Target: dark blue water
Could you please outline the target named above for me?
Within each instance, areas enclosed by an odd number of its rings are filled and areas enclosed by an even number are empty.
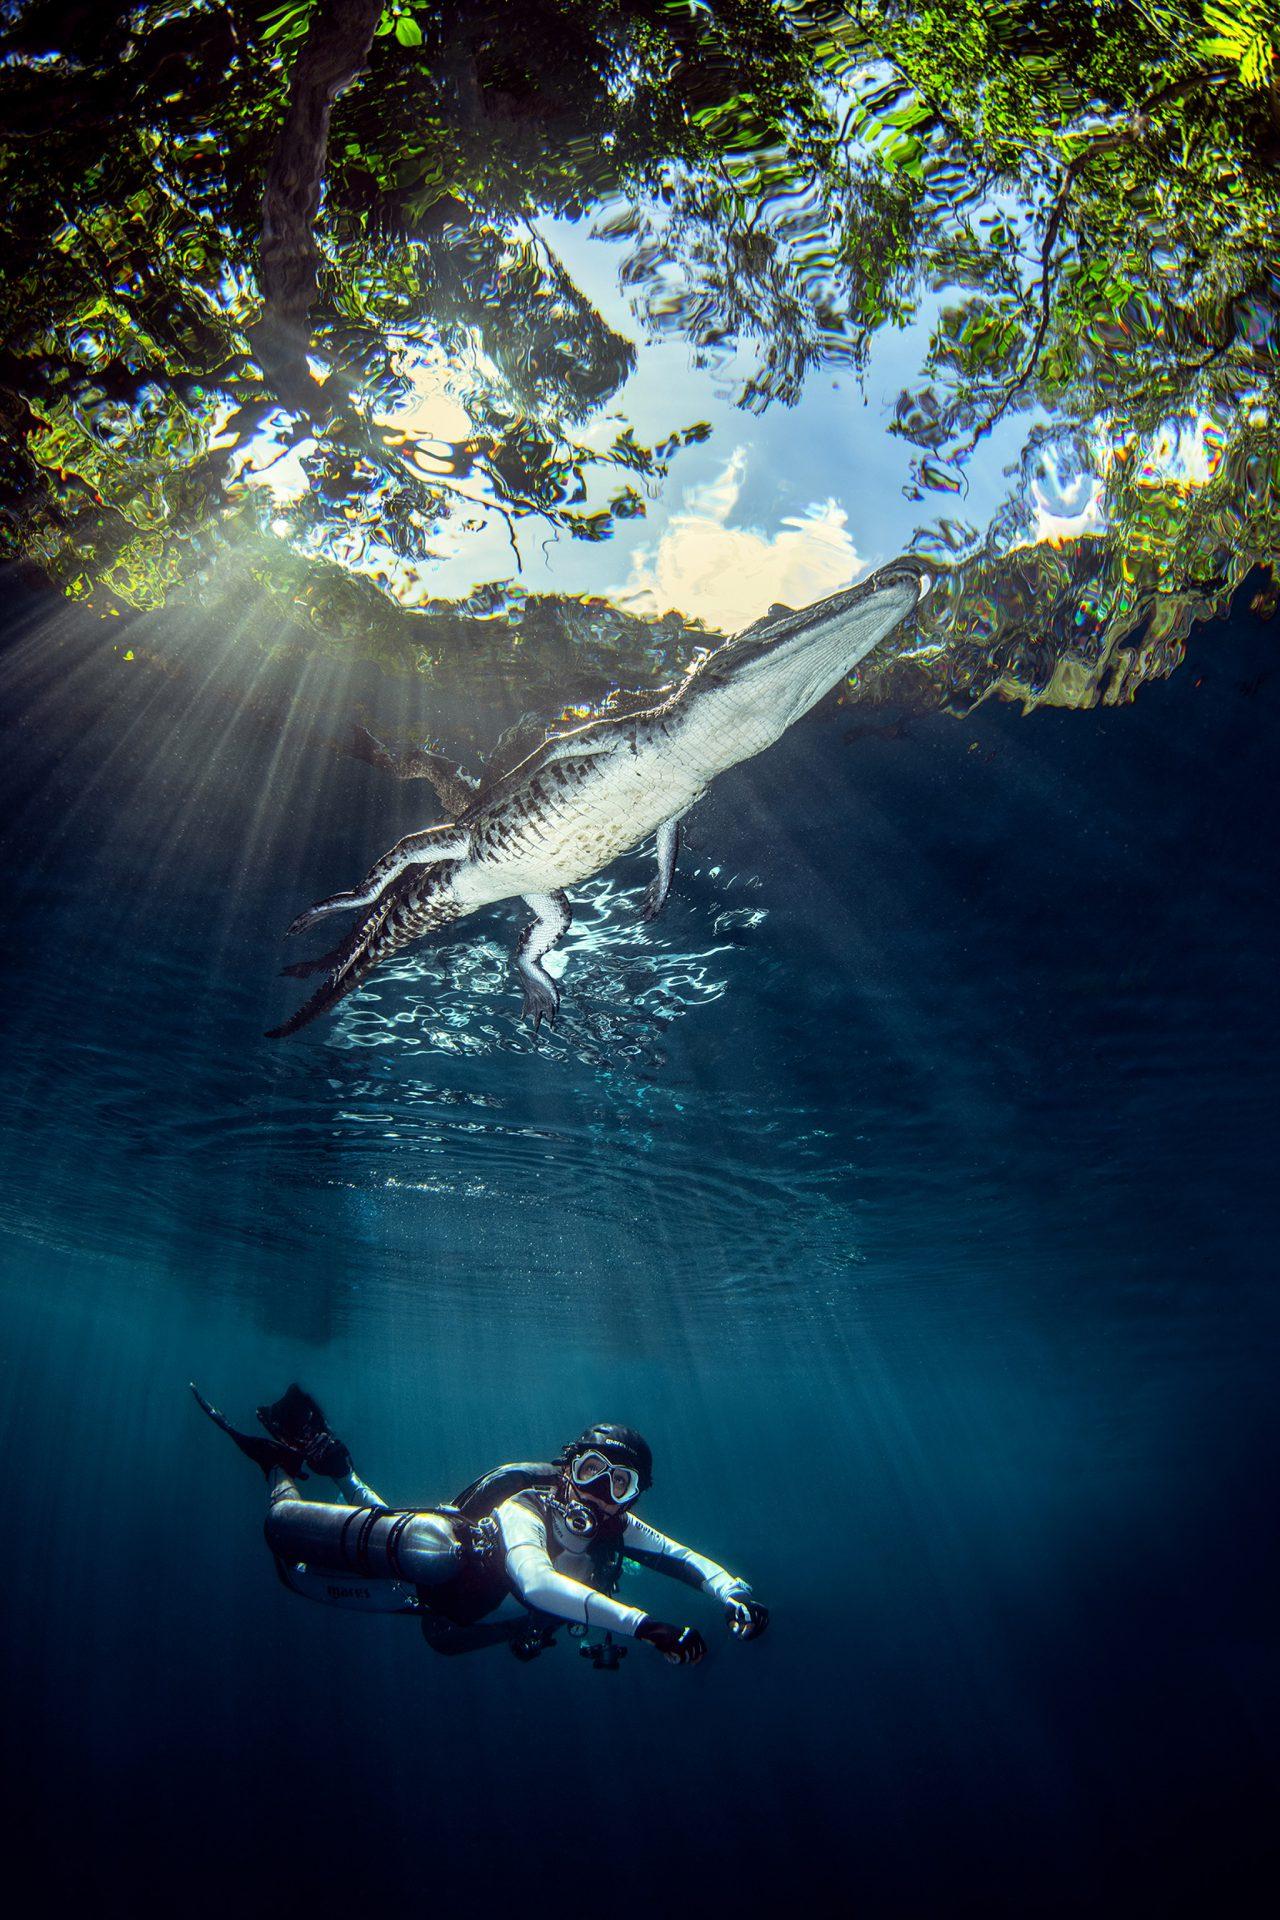
[[[634,926],[646,863],[626,861],[587,896],[566,972],[562,1028],[535,1043],[518,1025],[504,910],[380,978],[335,1022],[283,1047],[259,1038],[297,996],[277,976],[282,925],[422,817],[421,799],[330,749],[357,709],[389,731],[429,724],[420,692],[230,649],[192,620],[149,665],[146,622],[120,640],[10,588],[3,793],[7,941],[0,1397],[9,1522],[3,1718],[14,1834],[47,1899],[74,1890],[107,1911],[219,1913],[800,1910],[895,1915],[1258,1912],[1275,1853],[1277,1341],[1274,1234],[1278,923],[1270,840],[1280,798],[1275,632],[1246,615],[1194,636],[1186,669],[1119,712],[1021,716],[1005,706],[868,734],[849,711],[814,715],[768,756],[724,779],[698,813],[669,916],[654,933]],[[438,1501],[495,1460],[546,1452],[594,1417],[640,1425],[658,1457],[648,1517],[747,1574],[775,1611],[769,1637],[743,1649],[718,1634],[703,1669],[677,1673],[637,1647],[617,1675],[596,1674],[565,1644],[526,1669],[503,1653],[434,1659],[410,1622],[327,1613],[283,1592],[260,1539],[260,1480],[191,1406],[192,1375],[239,1419],[298,1376],[323,1398],[366,1475],[395,1503]],[[673,1591],[641,1578],[634,1596],[670,1614]]]

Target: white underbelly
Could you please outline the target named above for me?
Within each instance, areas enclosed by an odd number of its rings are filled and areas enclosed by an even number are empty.
[[[456,895],[465,910],[505,898],[569,888],[600,872],[620,855],[649,838],[666,821],[686,810],[699,795],[665,754],[620,748],[576,786],[553,790],[522,819],[516,795],[509,797],[502,807],[501,837],[462,867],[455,882]]]

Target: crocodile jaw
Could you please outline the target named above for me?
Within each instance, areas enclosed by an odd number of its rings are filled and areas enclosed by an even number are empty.
[[[913,612],[930,588],[931,576],[915,562],[897,562],[867,580],[796,613],[783,615],[733,644],[744,647],[741,659],[727,661],[722,679],[700,688],[696,677],[687,692],[686,747],[705,762],[707,779],[768,747],[854,669],[888,634]]]

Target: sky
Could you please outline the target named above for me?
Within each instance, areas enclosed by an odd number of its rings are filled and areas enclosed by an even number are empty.
[[[944,517],[982,531],[1008,495],[1030,424],[1027,416],[1012,416],[988,438],[969,467],[964,495],[917,494],[910,469],[918,450],[888,430],[899,392],[918,380],[938,302],[932,298],[907,331],[881,330],[862,376],[837,368],[812,373],[797,404],[752,413],[733,405],[732,394],[753,364],[751,345],[727,370],[695,366],[687,342],[668,334],[648,339],[618,281],[625,245],[596,236],[589,221],[545,220],[537,234],[612,329],[636,344],[635,368],[608,408],[578,430],[580,441],[605,449],[626,425],[645,446],[698,422],[708,423],[711,435],[676,452],[665,479],[648,485],[643,518],[619,521],[611,538],[598,543],[572,539],[526,518],[512,528],[486,505],[483,476],[461,484],[475,492],[476,510],[457,513],[435,540],[433,558],[407,568],[377,548],[362,555],[355,537],[347,563],[357,569],[403,578],[408,604],[463,598],[479,585],[512,582],[529,592],[601,596],[646,616],[674,611],[718,631],[738,632],[779,603],[799,607],[829,594],[907,549],[916,535]],[[463,402],[470,369],[460,379],[438,348],[415,348],[414,399],[383,420],[405,432],[438,438],[442,460],[471,430]],[[272,467],[268,483],[282,504],[275,531],[289,538],[288,498],[305,490],[304,444]],[[599,506],[627,474],[596,469]],[[419,442],[417,465],[430,478],[433,453]]]

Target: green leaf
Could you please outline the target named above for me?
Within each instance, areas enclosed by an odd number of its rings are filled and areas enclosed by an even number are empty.
[[[264,38],[295,37],[305,30],[307,18],[312,8],[313,0],[290,0],[290,3],[272,9],[260,16]]]
[[[1198,50],[1206,58],[1225,58],[1236,62],[1243,85],[1259,88],[1267,86],[1277,54],[1274,19],[1258,0],[1238,0],[1237,11],[1214,4],[1204,4],[1205,25],[1215,30],[1212,35],[1200,40]]]
[[[395,22],[395,36],[401,45],[407,47],[421,46],[423,39],[422,30],[415,21],[402,14]]]

